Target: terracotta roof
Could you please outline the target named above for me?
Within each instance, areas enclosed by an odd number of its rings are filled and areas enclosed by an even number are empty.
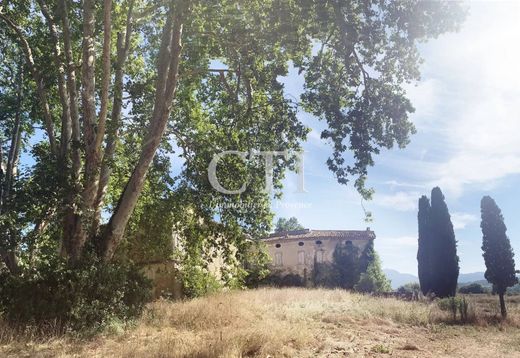
[[[353,240],[364,240],[375,239],[375,233],[368,228],[365,230],[313,230],[309,229],[274,233],[263,239],[263,241],[291,240],[318,239],[329,239],[333,238]]]

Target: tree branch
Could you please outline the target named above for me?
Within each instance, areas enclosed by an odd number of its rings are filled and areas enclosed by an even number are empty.
[[[53,54],[54,63],[58,70],[58,89],[60,100],[62,107],[62,122],[60,146],[61,146],[60,155],[64,160],[66,157],[68,152],[71,135],[71,126],[70,105],[68,95],[65,86],[65,79],[64,75],[65,71],[61,57],[61,50],[59,44],[58,34],[55,22],[50,13],[48,8],[43,0],[38,0],[38,3],[48,25],[54,53]]]
[[[103,260],[110,260],[123,236],[127,223],[141,193],[146,175],[164,133],[167,122],[171,112],[171,107],[177,88],[179,64],[181,60],[182,48],[181,42],[183,25],[189,6],[186,1],[180,1],[177,8],[170,7],[166,24],[164,28],[158,60],[157,80],[153,114],[143,145],[138,162],[122,194],[114,212],[107,226],[103,239]]]
[[[28,42],[19,26],[16,24],[4,14],[0,11],[0,17],[16,34],[26,58],[26,60],[31,70],[32,75],[37,87],[37,91],[41,102],[46,130],[49,140],[51,152],[55,155],[57,154],[56,140],[55,139],[53,121],[47,97],[47,93],[45,89],[41,75],[35,64],[31,49]]]
[[[126,27],[123,43],[123,35],[119,33],[117,39],[117,59],[115,67],[115,73],[113,95],[114,96],[111,117],[111,121],[108,130],[108,136],[100,172],[98,190],[94,206],[95,213],[94,214],[93,231],[97,232],[99,227],[101,216],[101,211],[112,171],[113,160],[118,139],[119,128],[121,125],[121,116],[123,101],[123,92],[124,66],[129,53],[131,37],[132,33],[133,13],[134,0],[130,0],[126,20]]]

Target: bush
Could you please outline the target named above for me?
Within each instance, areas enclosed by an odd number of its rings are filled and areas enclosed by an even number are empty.
[[[416,282],[411,282],[413,283],[408,283],[398,288],[397,291],[400,294],[414,294],[414,293],[418,294],[420,291],[420,284]]]
[[[103,328],[113,320],[126,321],[139,316],[150,296],[151,283],[134,266],[113,263],[106,264],[96,260],[89,260],[72,267],[60,259],[53,259],[39,264],[34,268],[25,270],[21,275],[15,276],[3,273],[0,279],[0,314],[12,326],[24,326],[33,325],[41,327],[48,325],[57,326],[61,332],[98,329]]]
[[[390,282],[384,273],[381,268],[379,257],[376,255],[372,262],[368,266],[367,270],[361,274],[359,281],[354,287],[356,291],[367,293],[379,293],[388,292],[392,291]]]
[[[248,248],[245,251],[243,262],[243,266],[246,273],[244,280],[245,286],[249,288],[257,288],[262,281],[270,274],[269,264],[271,260],[264,243],[255,242],[250,244]]]
[[[278,272],[273,272],[264,279],[260,284],[265,285],[279,287],[301,287],[305,286],[305,282],[304,278],[297,274],[293,273],[288,273],[286,274],[280,271],[276,271]]]
[[[315,262],[312,274],[312,282],[315,287],[323,287],[330,288],[337,287],[338,283],[337,273],[333,264],[329,263],[321,263]]]
[[[464,323],[468,322],[470,317],[470,312],[473,315],[469,302],[467,301],[465,297],[451,297],[445,298],[439,300],[437,304],[439,308],[443,311],[450,312],[452,316],[453,321],[457,321],[457,312],[460,317],[460,321]]]
[[[478,294],[489,293],[489,290],[484,287],[480,284],[476,283],[473,283],[459,288],[459,292],[465,294]]]
[[[222,289],[222,284],[218,279],[200,266],[189,263],[184,265],[182,272],[183,292],[186,297],[191,298],[201,297],[208,294],[216,292]]]

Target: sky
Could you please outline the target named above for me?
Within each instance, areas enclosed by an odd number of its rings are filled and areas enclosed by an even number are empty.
[[[375,188],[373,201],[364,202],[352,186],[339,185],[325,163],[331,152],[331,146],[319,137],[326,125],[304,111],[299,113],[300,120],[312,129],[304,146],[305,154],[305,193],[297,192],[298,180],[295,174],[290,174],[285,181],[283,200],[273,202],[272,207],[278,217],[296,217],[306,228],[315,229],[361,230],[369,226],[376,234],[375,246],[381,257],[384,266],[405,273],[417,274],[417,200],[422,195],[429,195],[433,186],[440,186],[446,198],[457,238],[461,272],[467,273],[485,270],[481,249],[480,212],[480,201],[483,195],[491,195],[502,209],[513,250],[520,254],[520,220],[516,220],[520,193],[520,53],[520,2],[492,1],[466,2],[469,13],[459,32],[445,34],[418,46],[425,63],[421,66],[422,81],[407,86],[407,93],[417,111],[410,116],[417,129],[407,148],[385,151],[375,158],[376,164],[369,172],[367,186]],[[293,68],[283,80],[287,95],[298,99],[303,89],[303,78]],[[31,165],[34,161],[25,153],[22,158],[23,165]],[[373,222],[365,223],[365,209],[373,214]],[[41,139],[42,134],[38,133],[31,139],[32,143]],[[178,170],[182,163],[177,157],[174,165]]]
[[[376,234],[375,246],[381,257],[384,267],[417,275],[417,200],[422,195],[429,195],[433,186],[440,186],[446,198],[457,238],[461,272],[466,273],[485,270],[481,249],[480,212],[480,201],[483,195],[491,195],[502,209],[513,249],[520,254],[520,223],[517,219],[520,187],[520,104],[520,2],[468,2],[469,14],[459,32],[446,34],[419,46],[423,60],[421,81],[407,86],[407,93],[417,111],[410,116],[417,130],[406,149],[385,151],[375,159],[376,165],[369,170],[368,185],[377,191],[372,201],[362,203],[360,197],[352,187],[338,184],[324,163],[332,152],[328,143],[320,139],[320,132],[325,125],[305,112],[299,114],[301,120],[313,129],[305,145],[305,193],[296,193],[297,180],[293,174],[286,179],[283,199],[272,206],[278,217],[296,216],[305,227],[312,229],[365,229],[368,225]],[[297,97],[302,91],[303,79],[292,69],[284,81],[287,94]],[[373,222],[366,224],[363,206],[374,215]]]

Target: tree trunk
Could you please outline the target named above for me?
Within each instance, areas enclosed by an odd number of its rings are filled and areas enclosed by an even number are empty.
[[[72,142],[71,143],[71,156],[72,166],[70,176],[71,185],[64,201],[63,242],[62,240],[61,251],[62,256],[67,256],[67,253],[71,251],[74,230],[78,216],[78,206],[76,193],[79,193],[81,189],[79,179],[81,168],[80,131],[77,84],[74,59],[73,55],[67,4],[67,0],[60,0],[59,4],[62,22],[64,47],[65,53],[67,77],[67,90],[70,103],[71,129]]]
[[[111,118],[107,132],[107,140],[100,172],[98,190],[94,207],[93,231],[98,232],[99,227],[101,220],[101,213],[104,200],[112,171],[113,160],[118,139],[119,128],[121,125],[121,119],[123,100],[123,92],[124,66],[129,52],[132,30],[133,0],[130,0],[126,20],[126,28],[124,38],[122,34],[118,32],[117,43],[117,60],[115,66],[115,73],[113,91],[113,102]]]
[[[102,241],[102,257],[106,261],[111,259],[117,246],[123,237],[126,226],[136,204],[143,187],[145,177],[164,133],[177,85],[179,64],[181,59],[182,46],[181,41],[184,16],[186,16],[186,3],[181,1],[177,9],[170,8],[166,24],[163,31],[158,59],[158,67],[154,108],[151,121],[144,141],[139,160],[120,198],[117,206],[105,230]]]
[[[502,318],[504,318],[504,320],[507,316],[507,314],[506,307],[504,297],[504,292],[500,292],[499,295],[500,305]]]
[[[20,268],[15,254],[13,251],[9,251],[1,249],[0,250],[0,256],[2,260],[12,275],[18,275],[20,272]]]
[[[5,210],[10,204],[10,197],[16,171],[20,151],[22,130],[21,126],[23,91],[23,67],[21,63],[19,67],[18,82],[15,121],[13,128],[5,173],[2,169],[2,173],[0,183],[2,187],[0,191],[2,197],[0,201],[0,213],[9,212],[9,207]],[[19,273],[19,268],[15,251],[16,244],[12,238],[12,228],[9,226],[5,232],[0,233],[3,242],[0,251],[1,258],[11,273],[15,275]],[[0,165],[3,164],[3,153],[0,154]]]
[[[95,61],[96,55],[94,39],[95,23],[95,2],[92,0],[83,0],[83,9],[82,74],[81,79],[82,89],[81,89],[83,128],[85,147],[85,184],[82,192],[81,203],[81,212],[68,216],[65,223],[67,232],[65,236],[68,240],[66,247],[68,257],[73,261],[77,261],[81,257],[83,249],[88,237],[90,229],[88,223],[93,214],[91,210],[94,198],[93,193],[97,192],[97,188],[95,180],[99,153],[95,150],[96,136],[96,125],[95,121],[96,115]],[[73,194],[78,194],[74,189]]]

